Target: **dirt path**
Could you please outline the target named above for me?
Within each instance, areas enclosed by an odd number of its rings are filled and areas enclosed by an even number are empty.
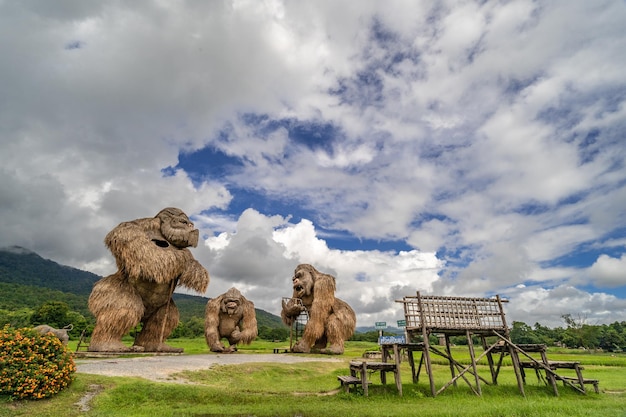
[[[310,362],[315,361],[340,362],[340,359],[332,357],[310,357],[294,354],[253,354],[236,353],[232,354],[209,354],[165,356],[146,356],[130,358],[119,358],[75,359],[78,373],[94,374],[110,376],[139,377],[159,382],[182,383],[189,383],[183,378],[171,376],[185,370],[199,370],[208,369],[217,364],[238,364],[256,362],[291,363]]]

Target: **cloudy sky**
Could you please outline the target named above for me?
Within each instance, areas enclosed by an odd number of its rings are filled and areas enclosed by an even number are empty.
[[[236,286],[258,307],[278,315],[281,297],[291,295],[291,274],[298,263],[308,263],[337,277],[338,294],[356,309],[359,327],[403,319],[397,299],[419,291],[441,295],[506,297],[508,320],[562,327],[565,313],[594,324],[626,320],[626,3],[617,0],[507,1],[282,1],[278,0],[168,1],[0,1],[0,246],[21,245],[57,262],[105,275],[115,271],[113,258],[102,243],[106,233],[122,221],[154,216],[162,207],[177,206],[191,216],[204,239],[192,253],[210,272],[209,298]]]

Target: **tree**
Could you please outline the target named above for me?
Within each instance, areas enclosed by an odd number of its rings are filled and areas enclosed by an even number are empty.
[[[510,334],[511,340],[516,344],[538,344],[542,342],[535,334],[532,328],[527,324],[522,322],[514,321],[512,327]]]
[[[379,335],[379,331],[375,331],[373,330],[374,331],[362,332],[355,332],[349,340],[354,341],[360,341],[377,342],[378,340]],[[383,334],[384,336],[384,331]]]
[[[595,349],[599,347],[602,331],[600,326],[597,326],[584,324],[581,328],[582,346],[588,349]]]
[[[174,330],[170,336],[170,338],[179,338],[184,337],[189,338],[202,337],[204,334],[204,319],[199,317],[192,317],[188,320],[179,322],[178,326]]]
[[[565,332],[563,342],[569,347],[583,347],[589,349],[594,349],[598,347],[600,343],[600,326],[595,326],[586,324],[586,317],[579,315],[577,319],[574,319],[569,313],[561,316],[568,326]]]
[[[289,331],[287,328],[281,327],[273,327],[267,334],[268,341],[269,340],[278,340],[283,341],[288,339],[289,337]]]
[[[626,341],[624,337],[619,334],[617,330],[611,327],[606,327],[603,331],[600,338],[599,347],[605,350],[610,351],[617,351],[621,350],[626,345]]]
[[[14,328],[19,328],[28,327],[30,324],[33,311],[27,308],[22,308],[15,310],[10,310],[0,309],[0,328],[8,324]]]
[[[65,302],[55,301],[49,301],[42,304],[40,307],[36,309],[31,319],[31,324],[36,325],[45,324],[57,328],[62,328],[71,323],[71,319],[68,317],[69,307]]]
[[[554,345],[555,341],[559,340],[559,329],[551,329],[538,323],[535,323],[533,331],[535,336],[539,341],[541,343],[548,345]]]

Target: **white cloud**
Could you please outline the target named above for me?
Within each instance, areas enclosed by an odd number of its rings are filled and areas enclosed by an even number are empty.
[[[592,266],[588,270],[589,275],[592,279],[593,284],[598,287],[606,287],[610,288],[622,286],[626,286],[626,254],[616,259],[604,254],[599,256]]]
[[[538,287],[513,288],[504,295],[511,301],[504,306],[509,324],[513,321],[520,321],[532,325],[536,323],[551,327],[567,327],[561,316],[568,314],[585,322],[592,325],[624,320],[626,305],[625,301],[609,294],[603,293],[588,293],[566,285],[550,289]]]
[[[239,288],[258,307],[279,315],[281,298],[292,296],[291,278],[297,265],[303,263],[313,264],[320,271],[336,276],[337,282],[337,296],[351,304],[357,313],[359,325],[368,325],[375,319],[392,321],[401,318],[401,307],[395,300],[418,290],[427,291],[431,290],[443,265],[434,254],[415,251],[397,253],[374,251],[345,251],[329,249],[325,241],[319,238],[313,224],[305,219],[293,225],[279,216],[266,216],[252,209],[248,209],[240,216],[234,233],[224,233],[206,240],[205,247],[194,250],[196,256],[210,272],[211,280],[207,294],[211,297],[221,294],[233,285]]]

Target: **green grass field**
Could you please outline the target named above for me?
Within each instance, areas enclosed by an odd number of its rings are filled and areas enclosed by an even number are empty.
[[[364,397],[360,389],[345,393],[339,389],[337,375],[348,375],[348,363],[351,359],[360,358],[365,351],[377,349],[376,344],[364,342],[347,342],[346,352],[338,363],[320,362],[293,364],[260,363],[216,366],[207,371],[186,372],[182,374],[191,384],[155,383],[136,378],[124,378],[77,374],[74,384],[58,395],[48,400],[12,402],[3,401],[0,405],[0,416],[144,416],[148,417],[169,416],[300,416],[304,417],[327,416],[386,416],[517,417],[546,416],[551,417],[626,416],[626,354],[593,353],[551,349],[548,354],[551,360],[579,361],[585,366],[584,377],[600,380],[600,394],[595,394],[590,386],[588,395],[583,395],[559,384],[559,396],[555,397],[550,388],[537,380],[534,374],[527,373],[526,398],[519,393],[512,367],[506,362],[499,378],[499,386],[482,385],[482,397],[476,396],[463,381],[434,398],[430,394],[428,379],[423,372],[417,385],[412,383],[408,362],[402,364],[403,397],[398,396],[393,380],[382,386],[377,375],[373,375],[368,397]],[[172,345],[185,347],[185,354],[209,353],[203,339],[169,340]],[[284,347],[288,344],[258,341],[249,346],[241,346],[240,353],[270,353],[276,347]],[[434,357],[434,376],[439,388],[451,378],[447,362]],[[102,390],[90,401],[91,410],[82,412],[77,403],[96,386]],[[452,355],[461,362],[469,362],[466,348],[456,346]],[[486,378],[489,369],[482,363],[478,372]]]

